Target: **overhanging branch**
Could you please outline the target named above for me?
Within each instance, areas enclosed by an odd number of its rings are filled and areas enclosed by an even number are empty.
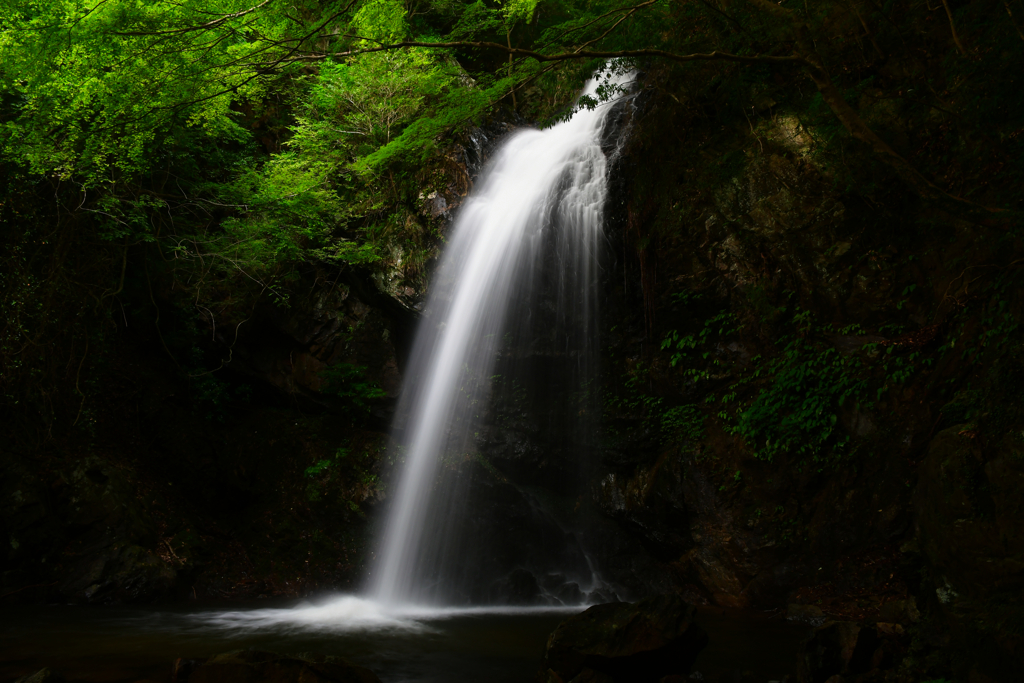
[[[678,62],[707,61],[718,60],[754,64],[772,63],[779,64],[809,64],[805,58],[796,54],[783,56],[761,55],[740,55],[717,51],[707,53],[679,54],[657,49],[649,49],[606,51],[585,50],[547,54],[527,49],[508,46],[493,42],[479,41],[426,42],[420,41],[402,41],[402,42],[337,52],[313,54],[297,56],[287,61],[319,61],[330,58],[349,57],[364,54],[408,48],[453,49],[488,49],[499,50],[515,56],[530,58],[540,62],[551,62],[584,59],[610,59],[628,57],[656,57]],[[359,40],[359,36],[348,36]]]

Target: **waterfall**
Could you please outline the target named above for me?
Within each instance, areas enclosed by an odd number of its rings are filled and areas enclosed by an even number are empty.
[[[524,337],[524,327],[576,367],[573,381],[584,382],[592,372],[589,347],[595,330],[598,255],[606,199],[608,161],[601,145],[602,133],[615,102],[605,102],[591,109],[581,108],[570,119],[546,129],[519,131],[501,146],[459,213],[434,280],[409,362],[395,428],[404,461],[391,496],[392,503],[376,563],[371,594],[383,604],[450,603],[456,583],[469,580],[458,530],[463,489],[448,482],[461,463],[474,458],[476,430],[490,391],[496,358],[513,339]],[[623,87],[633,78],[612,68],[588,82],[582,94],[595,98],[600,88]],[[547,311],[537,295],[542,280],[549,293]]]

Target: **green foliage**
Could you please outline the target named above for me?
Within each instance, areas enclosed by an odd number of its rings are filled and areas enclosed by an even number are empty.
[[[508,20],[513,22],[520,21],[527,23],[532,21],[539,0],[504,0],[502,9],[503,13]]]
[[[647,376],[648,369],[641,366],[626,378],[622,393],[610,393],[605,398],[605,408],[612,411],[621,412],[633,415],[639,414],[644,416],[645,427],[649,429],[655,429],[658,425],[656,416],[660,414],[662,399],[644,392],[643,387],[647,382]]]
[[[668,332],[661,342],[661,350],[671,350],[670,366],[675,367],[686,360],[691,365],[695,360],[701,367],[689,367],[684,370],[685,375],[695,381],[706,380],[711,377],[713,369],[721,365],[720,361],[712,356],[711,343],[734,334],[739,330],[737,322],[731,311],[723,310],[705,321],[699,332],[695,335],[682,336],[675,330]]]
[[[814,343],[798,336],[786,344],[779,357],[767,363],[762,372],[772,377],[770,385],[759,393],[750,406],[739,414],[735,429],[746,441],[757,457],[770,461],[780,454],[787,453],[821,462],[831,453],[838,453],[847,445],[849,438],[838,430],[838,410],[861,399],[868,385],[863,362],[859,358],[843,356],[833,347]]]
[[[218,378],[211,372],[206,372],[192,379],[192,396],[194,408],[202,411],[207,420],[223,421],[225,409],[234,402],[247,402],[251,395],[251,389],[248,385],[234,386]]]
[[[323,65],[302,111],[298,115],[291,146],[312,158],[331,160],[339,170],[392,141],[401,130],[421,115],[428,102],[457,84],[457,69],[448,62],[425,50],[411,50],[402,52],[367,53],[341,64],[329,63]]]
[[[243,140],[247,135],[229,109],[235,99],[258,95],[264,81],[249,61],[271,59],[284,51],[283,45],[276,50],[254,35],[269,41],[286,37],[283,16],[247,11],[252,5],[239,0],[134,3],[124,0],[91,3],[5,0],[0,7],[4,22],[0,28],[0,93],[8,109],[0,135],[6,155],[24,161],[35,174],[54,173],[92,185],[109,184],[112,170],[117,176],[140,174],[180,152],[182,147],[206,139]],[[207,30],[182,29],[211,23]]]
[[[669,367],[680,367],[689,387],[699,390],[700,382],[735,378],[723,388],[705,390],[707,405],[718,404],[717,416],[728,431],[743,438],[757,457],[771,462],[783,455],[822,466],[836,461],[851,441],[838,422],[841,411],[869,411],[886,391],[909,382],[916,372],[934,362],[917,351],[896,354],[896,347],[865,344],[857,353],[841,354],[828,338],[838,333],[831,325],[817,325],[810,312],[796,307],[787,321],[778,321],[791,331],[777,339],[778,352],[764,357],[758,356],[741,365],[718,353],[724,340],[741,330],[733,314],[727,310],[712,311],[704,320],[697,318],[698,332],[684,336],[674,329],[664,336],[660,349],[669,353]],[[662,429],[671,429],[684,440],[698,443],[703,437],[703,415],[695,403],[661,412],[661,399],[649,398],[645,407],[651,415],[660,414]],[[692,307],[702,304],[699,297],[683,293],[674,297],[677,303]],[[838,330],[839,335],[865,334],[857,324]],[[775,320],[787,307],[773,308]]]
[[[962,389],[946,404],[942,407],[940,412],[948,424],[954,424],[972,422],[977,418],[982,400],[982,393],[978,390]]]
[[[660,424],[664,440],[672,440],[696,444],[702,441],[705,435],[705,422],[703,414],[696,404],[686,404],[668,409],[661,413]]]
[[[678,445],[693,448],[705,438],[705,417],[696,404],[686,404],[674,406],[666,406],[663,397],[654,396],[643,390],[647,380],[648,369],[641,366],[628,376],[621,391],[606,393],[604,407],[607,416],[612,414],[627,415],[640,418],[645,431],[658,436],[661,443]],[[609,431],[614,432],[614,428],[608,427]]]
[[[329,366],[319,374],[323,382],[321,389],[323,393],[336,396],[363,410],[369,410],[372,402],[386,397],[386,392],[365,377],[366,367],[344,363]]]
[[[322,459],[304,470],[304,473],[307,478],[314,478],[319,476],[335,465],[335,463],[347,457],[350,449],[339,447],[336,451],[333,459]]]
[[[354,512],[359,515],[363,514],[359,504],[369,494],[379,486],[379,477],[372,471],[378,462],[373,449],[364,449],[356,451],[347,447],[338,447],[331,457],[318,459],[315,463],[305,469],[304,474],[308,481],[305,492],[308,500],[314,502],[334,500],[342,505],[344,510]]]
[[[5,158],[35,177],[50,175],[74,182],[95,196],[93,203],[75,202],[95,215],[100,239],[136,244],[161,238],[182,267],[201,271],[186,278],[204,288],[212,277],[249,279],[272,291],[282,264],[304,259],[367,264],[379,259],[379,252],[361,231],[366,219],[394,200],[394,183],[377,183],[376,176],[435,147],[435,137],[493,105],[491,93],[470,87],[462,69],[444,53],[413,49],[358,55],[341,62],[321,60],[311,75],[294,56],[319,49],[355,49],[412,36],[406,6],[393,0],[377,0],[349,5],[306,3],[250,5],[228,0],[209,3],[159,1],[142,5],[124,0],[88,4],[5,0],[0,12],[0,148]],[[294,114],[285,150],[266,156],[255,151],[251,125],[239,111],[279,111],[282,100]],[[319,35],[328,24],[336,37],[325,44]],[[441,96],[448,97],[439,117],[430,117]],[[415,121],[413,133],[402,134]]]

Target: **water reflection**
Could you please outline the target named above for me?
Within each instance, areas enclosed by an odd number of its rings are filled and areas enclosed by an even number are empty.
[[[562,620],[583,608],[520,608],[514,607],[436,608],[413,606],[386,608],[364,598],[342,595],[311,601],[260,601],[246,605],[170,605],[162,608],[73,606],[11,608],[0,611],[0,680],[12,680],[48,666],[74,681],[105,683],[170,680],[170,664],[177,658],[203,658],[231,650],[254,648],[289,654],[312,652],[342,656],[375,671],[384,683],[431,683],[449,681],[529,682],[535,679],[548,636]],[[797,647],[808,628],[762,614],[703,608],[697,620],[710,634],[710,645],[697,659],[696,667],[709,682],[730,681],[740,672],[752,672],[745,680],[767,682],[794,673]]]

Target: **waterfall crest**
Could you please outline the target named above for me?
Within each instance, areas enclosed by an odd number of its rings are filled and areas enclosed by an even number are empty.
[[[591,371],[587,350],[595,330],[597,257],[606,199],[608,161],[601,145],[602,132],[615,103],[608,101],[547,129],[518,131],[501,147],[459,213],[432,284],[425,315],[416,336],[394,430],[405,461],[391,496],[392,502],[373,577],[371,595],[383,604],[450,604],[459,582],[470,581],[461,554],[458,519],[462,490],[444,483],[445,473],[474,455],[474,440],[500,350],[527,325],[576,364],[575,381],[584,382]],[[633,77],[612,70],[589,81],[582,95],[595,96],[601,87],[626,85]],[[555,316],[544,316],[533,297],[540,277],[555,287]],[[509,320],[512,312],[520,325],[514,329]]]

